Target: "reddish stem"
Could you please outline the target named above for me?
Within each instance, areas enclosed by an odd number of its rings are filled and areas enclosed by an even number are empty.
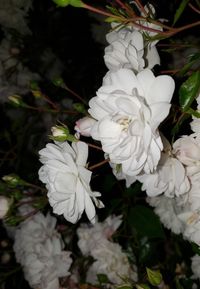
[[[110,160],[111,159],[106,159],[94,165],[89,167],[89,168],[87,169],[92,170],[105,164],[109,162]]]
[[[194,6],[190,3],[189,2],[189,7],[194,11],[199,14],[200,14],[200,10]]]

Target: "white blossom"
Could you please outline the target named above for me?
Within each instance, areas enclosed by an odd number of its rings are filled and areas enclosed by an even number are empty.
[[[195,243],[200,246],[200,215],[199,210],[193,211],[189,209],[187,211],[183,212],[180,213],[178,217],[182,221],[185,228],[184,229],[183,234],[184,238]]]
[[[94,223],[96,214],[94,205],[92,201],[99,207],[103,207],[103,203],[95,198],[100,196],[100,192],[92,192],[89,184],[90,182],[92,173],[86,168],[86,164],[88,155],[88,146],[82,142],[78,142],[72,143],[72,147],[66,142],[63,143],[49,144],[39,152],[41,161],[43,165],[39,171],[39,177],[42,182],[45,183],[48,191],[48,196],[50,204],[53,208],[53,212],[59,215],[63,214],[66,219],[70,222],[75,223],[80,219],[84,210],[89,220]]]
[[[160,59],[156,47],[152,45],[153,46],[146,45],[145,48],[145,43],[141,32],[135,30],[133,26],[126,26],[120,29],[115,29],[107,34],[106,38],[109,44],[105,49],[104,61],[109,70],[116,70],[122,68],[127,68],[132,69],[136,72],[143,70],[145,68],[153,68],[156,64],[160,64]]]
[[[163,195],[159,195],[161,196],[153,197],[148,197],[147,200],[148,203],[155,208],[154,210],[155,212],[159,217],[164,226],[169,229],[174,233],[179,234],[183,232],[185,227],[181,220],[179,219],[178,214],[183,211],[183,206],[182,206],[178,203],[176,198],[169,198]]]
[[[92,118],[88,117],[84,117],[82,118],[77,121],[76,122],[75,128],[74,128],[78,135],[80,134],[80,135],[88,137],[91,136],[91,130],[93,126],[96,122],[97,121]]]
[[[153,197],[159,195],[163,193],[168,197],[172,197],[182,195],[186,193],[190,190],[190,183],[186,173],[186,171],[183,165],[179,160],[172,156],[167,153],[162,153],[161,158],[158,164],[157,168],[155,172],[150,174],[143,174],[137,178],[142,184],[142,190],[146,191],[147,195]]]
[[[108,279],[115,284],[124,284],[123,278],[130,278],[135,281],[137,280],[137,273],[131,269],[127,256],[122,250],[121,246],[119,244],[108,241],[103,241],[105,242],[99,243],[99,246],[92,250],[91,255],[96,261],[92,264],[87,273],[87,282],[94,284],[98,283],[97,280],[97,274],[103,274],[107,275]]]
[[[96,222],[94,226],[83,224],[78,228],[77,233],[79,238],[78,245],[81,251],[84,255],[89,255],[94,248],[98,247],[98,245],[111,237],[121,224],[122,222],[122,216],[109,216],[102,222]]]
[[[196,254],[197,255],[194,255],[191,259],[192,263],[191,261],[191,268],[194,275],[194,277],[198,278],[199,280],[200,278],[200,256]]]
[[[125,180],[126,186],[128,189],[136,180],[137,182],[137,178],[135,176],[131,176],[126,174],[122,172],[121,165],[119,164],[114,164],[110,162],[109,163],[112,169],[113,174],[114,174],[118,181],[119,180]]]
[[[9,209],[10,205],[10,201],[7,197],[3,196],[0,196],[0,219],[3,219],[6,215]]]
[[[145,69],[136,76],[131,70],[125,69],[121,69],[115,72],[108,72],[104,78],[102,87],[97,92],[97,96],[92,98],[89,103],[90,108],[89,112],[93,118],[97,120],[90,133],[94,139],[101,141],[104,152],[108,154],[111,162],[115,164],[122,164],[122,173],[134,176],[138,174],[143,170],[147,173],[152,172],[157,166],[163,146],[158,130],[159,125],[169,113],[170,103],[174,89],[174,80],[169,76],[164,75],[155,77],[149,69]]]
[[[15,236],[14,249],[17,261],[22,265],[26,279],[32,288],[55,289],[59,288],[59,277],[65,277],[71,274],[68,271],[73,260],[69,257],[71,253],[67,251],[63,251],[63,244],[60,236],[55,229],[56,219],[48,214],[46,217],[40,213],[37,214],[23,222],[20,225],[16,232]]]
[[[192,130],[195,134],[199,135],[200,133],[200,118],[198,118],[194,116],[192,116],[193,119],[190,124]],[[200,114],[200,93],[196,99],[197,103],[197,112],[199,112]]]

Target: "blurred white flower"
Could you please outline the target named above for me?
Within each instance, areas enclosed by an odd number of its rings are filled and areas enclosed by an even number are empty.
[[[193,119],[190,124],[192,130],[195,134],[199,135],[200,133],[200,118],[195,118],[197,117],[192,116]],[[197,111],[200,112],[200,93],[196,99],[197,103]]]
[[[193,211],[190,209],[189,209],[184,212],[181,212],[178,217],[182,222],[184,226],[183,237],[188,240],[193,242],[200,246],[200,217],[199,210]]]
[[[178,139],[173,145],[173,151],[177,158],[185,165],[191,167],[195,166],[200,167],[200,138],[193,135],[187,135],[189,136],[184,136]]]
[[[6,215],[9,209],[10,205],[10,199],[9,199],[4,196],[0,196],[0,219],[3,219]]]
[[[56,219],[48,214],[46,217],[40,213],[37,214],[23,222],[20,225],[16,232],[15,236],[14,249],[17,261],[22,265],[26,279],[32,288],[55,289],[59,288],[59,277],[65,277],[70,275],[69,271],[72,261],[70,257],[71,252],[63,251],[63,244],[61,240],[61,237],[57,232],[55,228],[56,223]]]
[[[145,41],[141,32],[135,30],[134,26],[127,26],[120,29],[115,29],[107,34],[106,38],[109,44],[105,49],[104,61],[109,70],[117,70],[121,68],[126,68],[133,69],[136,73],[146,68],[153,68],[156,64],[160,64],[160,59],[156,48],[154,45],[148,46],[150,45],[145,45]],[[116,24],[113,25],[113,29]]]
[[[191,261],[191,268],[194,275],[194,277],[198,278],[199,280],[200,278],[200,256],[196,254],[197,255],[194,255],[191,259],[192,263]]]
[[[76,122],[75,128],[74,128],[77,133],[83,136],[84,136],[88,137],[92,135],[90,133],[93,126],[96,122],[97,121],[92,118],[88,117],[84,117],[82,118],[77,121]]]
[[[183,211],[183,207],[178,203],[176,198],[169,198],[163,195],[155,197],[148,197],[147,200],[148,203],[155,208],[154,210],[155,212],[159,217],[161,221],[166,228],[171,229],[172,232],[178,234],[182,233],[184,230],[184,225],[180,219],[178,218],[178,214],[182,212]]]
[[[93,249],[99,246],[99,244],[110,238],[111,238],[114,233],[122,223],[122,216],[109,216],[102,222],[96,222],[94,226],[83,224],[78,228],[77,233],[77,234],[79,238],[78,245],[83,255],[89,255]]]
[[[129,278],[137,282],[137,273],[131,269],[127,256],[122,250],[121,246],[119,244],[111,242],[107,240],[99,244],[99,246],[92,250],[91,255],[96,261],[92,264],[87,273],[87,279],[86,277],[87,282],[94,284],[98,284],[97,274],[103,274],[107,275],[108,279],[115,284],[119,285],[124,283],[123,278]]]
[[[96,214],[93,200],[97,207],[102,208],[103,206],[102,202],[96,199],[101,195],[99,192],[91,192],[90,183],[92,172],[86,169],[86,165],[88,154],[88,146],[82,142],[78,142],[72,143],[72,147],[66,142],[63,143],[47,144],[46,148],[40,150],[40,160],[43,165],[39,171],[39,177],[42,182],[45,183],[48,191],[48,196],[50,204],[53,208],[53,212],[59,215],[63,214],[66,220],[75,224],[80,219],[83,212],[85,211],[88,218],[94,224]]]
[[[163,193],[168,197],[180,196],[186,193],[190,190],[190,183],[186,173],[186,171],[182,163],[177,159],[167,153],[162,153],[161,158],[158,164],[156,171],[150,174],[142,174],[141,176],[137,176],[137,178],[142,184],[142,190],[146,192],[150,197],[154,197]]]
[[[149,69],[142,70],[137,76],[130,70],[126,69],[121,69],[115,72],[108,72],[104,78],[102,87],[97,92],[97,96],[92,98],[89,103],[90,108],[89,112],[93,118],[97,120],[92,129],[91,134],[94,139],[101,141],[104,152],[108,154],[111,162],[115,164],[122,164],[122,172],[128,175],[135,176],[142,171],[149,173],[156,169],[160,156],[163,145],[158,131],[158,127],[168,114],[170,107],[170,103],[174,89],[174,81],[170,76],[164,75],[156,77]]]

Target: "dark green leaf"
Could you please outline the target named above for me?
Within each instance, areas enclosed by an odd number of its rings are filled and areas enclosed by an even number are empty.
[[[196,71],[198,72],[195,72],[182,84],[179,90],[179,99],[180,105],[183,111],[187,111],[190,106],[195,98],[197,97],[200,90],[200,71]]]
[[[97,277],[100,284],[105,283],[110,283],[109,279],[108,279],[107,275],[103,274],[97,274]]]
[[[132,225],[137,232],[139,237],[157,238],[164,238],[164,232],[159,219],[157,215],[153,212],[153,210],[144,206],[138,205],[131,209],[129,216],[129,224]]]
[[[173,25],[177,22],[180,17],[185,9],[185,8],[187,5],[189,1],[190,0],[182,0],[182,1],[179,6],[177,10],[176,11],[174,18]]]

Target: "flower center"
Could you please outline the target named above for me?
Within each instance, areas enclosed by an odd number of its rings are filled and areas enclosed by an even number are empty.
[[[119,118],[121,119],[117,120],[117,123],[121,125],[122,127],[122,131],[123,131],[127,132],[128,130],[129,125],[131,122],[131,118],[129,117],[122,117],[124,118]]]

